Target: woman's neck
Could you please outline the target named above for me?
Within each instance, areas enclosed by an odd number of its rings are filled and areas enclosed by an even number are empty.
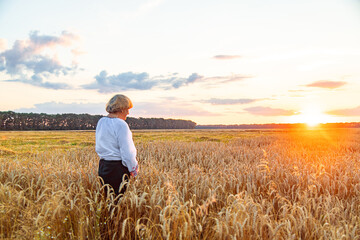
[[[109,113],[107,116],[107,117],[112,118],[118,118],[124,120],[126,120],[126,115],[124,118],[124,114],[120,113],[122,112],[117,112],[115,113]]]

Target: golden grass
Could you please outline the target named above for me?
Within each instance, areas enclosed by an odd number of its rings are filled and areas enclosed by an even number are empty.
[[[0,238],[5,239],[107,239],[197,239],[360,239],[360,130],[268,132],[227,131],[133,131],[140,164],[140,174],[136,180],[132,179],[125,195],[117,202],[111,194],[104,200],[97,178],[98,157],[94,151],[94,132],[1,132],[0,145],[0,180]],[[32,142],[23,147],[26,141]]]

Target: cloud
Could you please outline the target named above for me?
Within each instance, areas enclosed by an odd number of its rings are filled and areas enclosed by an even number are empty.
[[[0,72],[5,70],[6,69],[5,64],[5,57],[4,57],[0,55]]]
[[[259,100],[257,99],[221,99],[211,98],[211,99],[203,101],[203,102],[210,103],[214,105],[227,105],[242,104],[246,104],[254,102]]]
[[[304,90],[288,90],[288,92],[294,93],[301,92],[307,92]]]
[[[67,46],[71,46],[73,42],[74,41],[79,40],[78,36],[72,33],[67,31],[63,31],[59,37],[55,36],[45,35],[39,35],[39,31],[34,31],[30,33],[30,46],[28,47],[33,48],[33,49],[38,51],[44,48],[49,47],[53,47],[57,45]]]
[[[38,75],[34,75],[30,78],[32,79],[21,79],[3,80],[6,82],[18,82],[27,84],[31,84],[31,85],[48,89],[58,90],[61,89],[71,89],[71,88],[68,84],[59,82],[51,83],[53,82],[44,82],[42,77]]]
[[[121,90],[147,90],[151,89],[155,87],[159,87],[165,89],[178,88],[182,86],[190,84],[202,78],[203,77],[195,73],[191,74],[188,78],[184,78],[178,77],[174,74],[167,76],[150,77],[148,73],[144,72],[140,73],[127,72],[121,73],[117,75],[110,75],[105,71],[101,71],[95,78],[95,82],[81,86],[85,89],[97,89],[101,93],[106,93],[117,92]]]
[[[326,113],[332,115],[345,116],[360,116],[360,106],[357,107],[348,109],[339,109],[335,110],[329,111]]]
[[[74,56],[78,56],[86,54],[87,52],[82,50],[78,48],[74,48],[76,49],[72,49],[71,52]]]
[[[291,110],[279,109],[267,107],[263,107],[259,106],[260,107],[252,107],[244,109],[246,111],[251,114],[255,115],[266,116],[287,116],[296,115],[295,111]]]
[[[39,103],[34,105],[34,107],[30,108],[21,108],[13,110],[16,112],[21,112],[46,113],[50,114],[67,113],[76,113],[81,114],[79,113],[98,114],[104,114],[106,113],[105,108],[105,104],[107,103],[71,103],[51,102],[47,102],[43,103]]]
[[[192,73],[188,78],[181,78],[177,77],[170,79],[164,79],[161,81],[165,82],[169,82],[173,88],[178,88],[182,86],[187,85],[203,78],[203,77],[196,73]]]
[[[88,89],[98,89],[100,92],[105,93],[116,92],[120,90],[134,89],[141,90],[146,90],[150,89],[156,85],[156,81],[152,81],[147,73],[143,72],[144,73],[137,73],[129,72],[121,73],[117,75],[110,75],[105,71],[101,71],[95,78],[95,82],[90,84],[83,85],[83,88]]]
[[[18,40],[14,42],[13,47],[2,52],[0,52],[0,71],[3,71],[13,77],[12,81],[17,82],[21,82],[41,87],[58,89],[62,86],[68,88],[67,84],[43,82],[43,79],[53,76],[66,75],[75,72],[78,65],[64,66],[57,58],[55,49],[60,46],[63,47],[69,47],[74,42],[78,40],[77,36],[67,31],[63,31],[60,36],[41,35],[36,31],[29,33],[29,39],[23,40]],[[54,52],[51,57],[49,53]]]
[[[317,81],[306,85],[304,86],[311,87],[315,87],[324,88],[333,89],[338,88],[346,84],[347,84],[347,82],[341,81],[334,81],[320,80],[322,81]]]
[[[207,77],[203,78],[203,81],[212,82],[221,83],[219,84],[226,83],[240,81],[242,81],[248,78],[252,78],[254,76],[249,76],[237,74],[232,74],[234,75],[226,76],[221,76]]]
[[[7,49],[7,40],[2,38],[0,38],[0,51],[2,51],[6,49]]]
[[[238,81],[241,81],[247,78],[251,78],[253,76],[247,76],[236,74],[228,76],[224,76],[206,77],[202,76],[197,73],[194,73],[187,77],[180,77],[178,73],[173,73],[166,75],[155,76],[151,76],[145,72],[138,73],[130,72],[125,72],[113,75],[110,75],[104,70],[94,77],[96,81],[80,86],[84,89],[94,89],[101,93],[110,93],[117,92],[123,90],[149,90],[154,88],[165,89],[163,90],[175,89],[192,84],[196,82],[203,82],[209,86],[213,84],[220,84]]]
[[[153,117],[174,118],[178,118],[196,116],[216,116],[220,115],[198,108],[194,108],[194,105],[184,103],[179,106],[174,104],[170,102],[137,102],[139,103],[134,102],[134,108],[130,110],[130,116],[143,117]]]
[[[239,55],[215,55],[213,58],[220,60],[228,60],[232,59],[241,58],[241,56]]]

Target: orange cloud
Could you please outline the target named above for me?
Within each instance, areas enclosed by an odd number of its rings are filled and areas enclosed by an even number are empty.
[[[77,48],[78,49],[72,49],[71,52],[73,55],[78,56],[86,54],[87,52],[81,50]]]
[[[276,108],[264,107],[258,106],[260,107],[252,107],[244,109],[246,111],[251,114],[255,115],[266,116],[289,116],[296,115],[296,112],[292,110],[278,109]]]
[[[329,111],[328,110],[327,114],[341,116],[360,116],[360,106],[357,107],[348,109],[340,109]]]
[[[311,87],[315,87],[324,88],[333,89],[338,88],[346,84],[347,84],[347,82],[341,81],[334,81],[320,80],[322,81],[317,81],[306,85],[304,86]]]
[[[7,40],[5,39],[0,38],[0,51],[7,49]]]
[[[205,100],[202,102],[209,103],[215,105],[229,105],[242,104],[246,104],[254,102],[260,100],[258,99],[224,99],[210,98],[212,99]]]

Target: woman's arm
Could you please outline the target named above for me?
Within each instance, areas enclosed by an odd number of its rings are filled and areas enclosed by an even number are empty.
[[[126,122],[122,121],[120,129],[119,127],[118,138],[120,152],[122,160],[128,169],[130,173],[136,171],[136,174],[133,175],[137,175],[138,167],[138,163],[136,159],[136,154],[137,152],[132,138],[132,134]]]

